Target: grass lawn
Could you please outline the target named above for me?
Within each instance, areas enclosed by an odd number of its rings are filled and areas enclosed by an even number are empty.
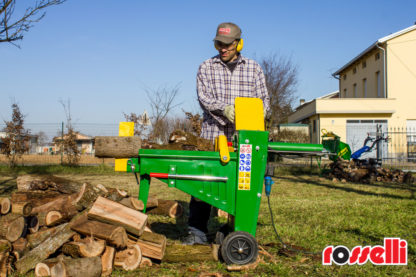
[[[368,262],[364,265],[322,266],[321,255],[311,255],[283,251],[274,233],[270,218],[266,196],[262,199],[256,236],[259,243],[273,257],[261,256],[263,260],[256,269],[244,272],[228,272],[224,264],[213,262],[168,264],[163,262],[150,268],[130,272],[116,271],[112,276],[198,276],[202,273],[220,274],[224,276],[298,276],[302,275],[321,276],[416,276],[416,185],[411,185],[383,183],[371,185],[347,183],[336,183],[315,174],[287,170],[279,173],[275,180],[270,199],[277,230],[284,241],[294,248],[320,253],[328,245],[344,245],[351,250],[355,245],[367,246],[383,245],[383,237],[398,237],[408,241],[408,266],[376,266]],[[132,174],[112,172],[111,168],[101,166],[96,168],[28,167],[11,171],[4,167],[0,167],[0,196],[8,195],[16,189],[16,175],[38,172],[50,173],[80,181],[127,189],[135,197],[138,193],[138,187]],[[179,238],[185,234],[186,216],[176,220],[158,216],[150,216],[149,220],[154,231],[165,234],[169,243],[179,243]],[[180,200],[186,207],[190,197],[178,190],[168,188],[163,184],[156,182],[152,185],[150,193],[160,198]],[[213,218],[210,223],[210,231],[213,232],[225,220]]]

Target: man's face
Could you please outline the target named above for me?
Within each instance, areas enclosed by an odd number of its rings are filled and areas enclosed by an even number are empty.
[[[237,41],[234,41],[234,42],[230,44],[226,44],[219,41],[215,41],[215,44],[219,52],[220,57],[222,61],[226,63],[232,61],[233,61],[238,58],[237,53],[236,47],[237,45]]]

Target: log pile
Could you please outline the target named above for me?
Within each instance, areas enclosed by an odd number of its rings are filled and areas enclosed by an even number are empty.
[[[386,182],[403,183],[410,184],[414,183],[414,179],[409,171],[406,173],[401,170],[397,169],[391,169],[385,168],[372,164],[361,164],[354,161],[353,160],[349,161],[339,159],[336,161],[331,163],[330,167],[331,170],[328,176],[335,182],[341,181],[342,182],[354,182],[365,183]]]
[[[166,246],[166,237],[152,232],[147,225],[148,216],[143,211],[144,206],[141,201],[130,196],[124,191],[99,185],[83,184],[52,176],[25,175],[17,178],[18,191],[12,193],[11,198],[0,198],[0,276],[6,276],[12,273],[25,274],[34,269],[36,276],[110,276],[114,266],[126,270],[134,270],[152,265],[152,261],[160,261],[164,258]],[[176,217],[182,214],[183,208],[177,201],[149,198],[147,208],[155,214]]]

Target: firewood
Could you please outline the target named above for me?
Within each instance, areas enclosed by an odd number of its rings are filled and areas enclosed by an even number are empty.
[[[16,269],[19,274],[24,274],[35,267],[37,263],[41,262],[47,258],[70,239],[75,233],[71,230],[72,224],[79,224],[81,220],[85,220],[84,217],[87,211],[85,211],[73,217],[69,223],[65,223],[57,227],[57,232],[53,235],[42,242],[36,247],[29,251],[28,253],[15,263]]]
[[[89,220],[78,225],[72,227],[73,230],[84,235],[96,237],[104,240],[109,244],[114,246],[118,248],[125,248],[127,245],[127,237],[126,230],[122,227],[104,223],[97,221]]]
[[[141,268],[150,267],[152,266],[152,262],[151,259],[148,258],[143,256],[139,267]]]
[[[114,263],[115,255],[116,252],[114,248],[110,246],[106,246],[106,248],[102,256],[101,255],[102,271],[101,276],[110,276],[112,272]]]
[[[12,213],[19,214],[19,215],[28,216],[30,215],[33,208],[32,204],[28,202],[13,202],[12,205]]]
[[[25,175],[17,177],[17,183],[18,191],[46,190],[48,189],[51,190],[58,191],[65,194],[70,194],[78,192],[80,188],[81,184],[70,180],[58,177],[51,175]]]
[[[161,215],[168,216],[172,218],[176,218],[181,216],[183,212],[183,208],[181,204],[176,201],[172,200],[168,200],[158,199],[158,206],[152,209],[147,212],[149,214]]]
[[[87,208],[90,208],[99,196],[103,196],[106,192],[98,187],[87,183],[84,183],[81,188],[77,196],[73,201],[73,203],[78,210],[80,211]]]
[[[63,253],[70,256],[74,258],[91,257],[95,257],[101,255],[103,252],[105,248],[105,241],[103,240],[94,240],[91,236],[88,240],[84,240],[79,242],[68,242],[63,245],[62,250]]]
[[[121,267],[125,270],[129,271],[137,269],[140,265],[141,259],[142,259],[142,255],[140,247],[136,244],[132,244],[134,245],[129,245],[126,250],[124,250],[116,252],[115,256],[114,265],[117,267]]]
[[[129,198],[124,198],[120,201],[118,202],[120,203],[127,207],[140,211],[143,211],[144,207],[144,205],[142,201],[136,198],[132,197],[127,197]]]
[[[65,212],[72,209],[74,199],[78,198],[78,194],[72,194],[70,195],[64,195],[58,196],[54,199],[51,201],[40,206],[34,207],[32,210],[32,214],[37,214],[42,212],[46,213],[50,211],[60,211]]]
[[[134,136],[130,137],[108,136],[96,136],[95,139],[95,156],[102,158],[126,158],[137,157],[139,150],[141,147],[141,141],[140,137]]]
[[[212,246],[208,245],[189,245],[173,244],[166,246],[166,252],[162,261],[164,262],[171,263],[190,262],[194,262],[215,261],[218,257],[218,249]]]
[[[11,194],[11,202],[27,202],[31,203],[33,207],[41,206],[42,205],[54,200],[57,196],[62,195],[58,192],[54,191],[26,191],[20,192],[18,191]]]
[[[217,216],[221,218],[226,218],[227,220],[228,216],[228,213],[220,209],[218,209],[217,212]]]
[[[51,228],[44,229],[42,230],[37,231],[39,232],[33,233],[31,234],[26,237],[28,241],[28,247],[31,248],[31,249],[36,247],[43,242],[43,241],[52,236],[61,230],[63,227],[62,225]]]
[[[159,204],[159,202],[157,198],[153,196],[149,196],[147,200],[146,207],[146,209],[154,208],[158,206]]]
[[[9,265],[9,258],[10,254],[9,252],[5,252],[0,254],[0,277],[7,277],[8,275],[9,269],[8,271]]]
[[[4,215],[5,214],[9,213],[11,209],[11,202],[9,198],[0,198],[0,213]]]
[[[159,260],[162,260],[165,253],[166,245],[166,238],[165,236],[160,234],[147,232],[143,232],[143,233],[135,243],[139,245],[143,256]]]
[[[27,226],[26,226],[24,217],[18,214],[16,214],[10,213],[0,218],[0,237],[1,237],[5,238],[11,242],[15,241],[23,235],[26,231]]]
[[[126,191],[115,188],[107,188],[106,187],[107,191],[105,195],[106,198],[113,201],[118,202],[122,201],[122,200],[128,196],[128,194]]]
[[[27,248],[28,243],[27,239],[21,237],[19,239],[12,243],[14,253],[15,251],[17,255],[18,254],[16,258],[18,259],[24,255],[29,249],[28,246]]]
[[[45,263],[37,263],[35,267],[35,276],[38,277],[50,276],[51,274],[51,267],[50,267]]]
[[[54,277],[65,277],[63,276],[72,277],[80,276],[85,277],[99,277],[102,271],[101,258],[99,257],[87,257],[89,258],[68,259],[64,259],[56,264],[51,268],[51,276]]]
[[[88,213],[88,217],[102,222],[116,225],[124,227],[126,231],[139,236],[143,233],[145,227],[147,222],[147,215],[135,210],[128,208],[121,204],[107,199],[102,197],[98,197]]]

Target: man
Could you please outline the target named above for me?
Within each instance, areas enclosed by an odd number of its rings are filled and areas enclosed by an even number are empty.
[[[201,133],[201,137],[214,141],[215,138],[220,135],[226,135],[230,142],[235,131],[234,116],[235,116],[234,101],[236,97],[255,97],[263,100],[264,110],[265,116],[269,108],[269,97],[266,87],[264,74],[259,64],[253,60],[243,57],[240,53],[243,46],[243,42],[240,29],[235,23],[222,23],[217,27],[216,36],[214,39],[214,45],[219,54],[203,62],[200,66],[197,75],[197,87],[198,99],[203,111],[203,120]],[[192,196],[190,204],[190,214],[188,222],[189,228],[189,234],[184,241],[185,244],[202,244],[207,243],[206,232],[207,234],[207,223],[209,219],[211,207],[210,205],[197,199]]]

